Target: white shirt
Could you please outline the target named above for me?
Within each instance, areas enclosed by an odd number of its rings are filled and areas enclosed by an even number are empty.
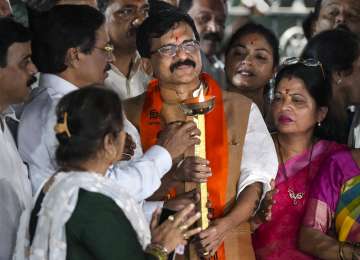
[[[256,182],[259,182],[263,184],[263,193],[262,199],[265,195],[265,193],[271,189],[270,184],[271,180],[276,178],[278,167],[278,161],[274,143],[268,130],[261,113],[256,104],[252,102],[244,144],[240,170],[241,174],[238,183],[238,195],[248,186]]]
[[[350,130],[349,135],[348,142],[348,146],[352,148],[360,148],[360,107],[358,106],[356,107],[355,108],[355,113],[352,121]]]
[[[0,127],[0,203],[1,207],[0,214],[0,259],[11,259],[15,244],[17,231],[21,214],[23,210],[31,205],[31,187],[26,166],[24,164],[18,152],[12,135],[4,120],[5,116],[4,114],[0,115],[0,119],[4,128],[3,131]]]
[[[143,94],[147,89],[148,83],[151,78],[143,69],[141,61],[141,57],[137,54],[132,67],[129,78],[128,78],[120,71],[113,65],[111,65],[111,70],[107,72],[109,74],[105,82],[105,86],[110,89],[116,92],[119,96],[121,100],[125,100]]]
[[[73,84],[53,74],[42,74],[40,78],[39,88],[34,90],[33,97],[29,103],[25,105],[24,111],[20,120],[18,138],[20,154],[25,162],[29,164],[30,177],[33,187],[34,194],[46,179],[55,173],[57,169],[55,158],[55,153],[57,145],[56,137],[53,129],[56,123],[56,118],[55,109],[57,104],[62,97],[72,91],[78,89]],[[149,196],[160,187],[162,176],[171,169],[172,160],[170,154],[163,148],[159,146],[154,146],[142,156],[129,162],[125,165],[121,164],[115,165],[109,169],[108,175],[112,178],[117,179],[127,192],[137,200],[141,201]],[[129,133],[135,141],[139,139],[138,134]],[[136,130],[133,126],[126,126],[127,130],[131,129]],[[124,125],[130,125],[129,121],[125,119]]]

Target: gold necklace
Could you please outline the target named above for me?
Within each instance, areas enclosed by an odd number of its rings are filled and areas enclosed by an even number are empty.
[[[294,206],[298,205],[298,201],[302,200],[304,198],[305,194],[305,192],[297,192],[292,188],[288,185],[288,196],[292,199],[293,203]],[[278,136],[277,138],[277,142],[279,153],[279,155],[283,169],[283,173],[285,178],[285,180],[288,184],[288,177],[287,172],[283,158],[280,144]],[[308,169],[306,180],[306,185],[310,174],[312,157],[314,145],[314,142],[312,142],[312,144],[309,159],[307,167]]]

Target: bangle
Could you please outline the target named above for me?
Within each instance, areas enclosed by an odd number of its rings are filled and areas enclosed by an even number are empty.
[[[169,253],[167,249],[165,247],[158,244],[151,244],[149,245],[148,245],[145,251],[145,252],[154,256],[157,257],[158,260],[167,260],[168,254]]]
[[[347,260],[346,256],[345,258],[344,248],[347,246],[349,246],[352,250],[352,255],[351,259],[356,259],[353,257],[356,257],[356,249],[359,248],[360,248],[360,244],[358,243],[353,243],[345,241],[344,242],[340,242],[339,249],[339,256],[340,260]]]
[[[340,242],[339,247],[339,252],[338,250],[339,258],[341,260],[346,260],[345,256],[344,255],[344,251],[343,253],[344,246],[347,244],[344,242]]]

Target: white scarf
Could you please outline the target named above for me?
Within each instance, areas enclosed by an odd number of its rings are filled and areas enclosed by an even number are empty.
[[[83,172],[61,172],[56,175],[54,182],[44,197],[38,217],[37,227],[31,247],[29,247],[29,238],[28,233],[31,210],[25,211],[21,217],[14,257],[14,260],[66,260],[66,242],[65,225],[70,218],[76,206],[77,202],[79,189],[81,188],[91,192],[96,192],[113,199],[116,204],[120,207],[136,232],[139,241],[143,249],[150,243],[151,235],[149,227],[142,210],[137,203],[112,180],[95,173]]]

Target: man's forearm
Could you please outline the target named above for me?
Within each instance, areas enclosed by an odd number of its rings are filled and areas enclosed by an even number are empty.
[[[173,176],[174,174],[174,169],[172,169],[166,174],[165,174],[161,180],[161,185],[157,190],[148,200],[152,201],[157,200],[163,200],[168,199],[167,197],[169,193],[170,190],[174,188],[177,189],[182,183],[183,182],[176,181]]]
[[[248,221],[258,207],[261,197],[263,189],[262,183],[257,182],[248,186],[240,193],[236,202],[234,206],[230,212],[226,216],[222,218],[221,222],[225,225],[227,230],[229,230],[239,225],[244,222]]]

